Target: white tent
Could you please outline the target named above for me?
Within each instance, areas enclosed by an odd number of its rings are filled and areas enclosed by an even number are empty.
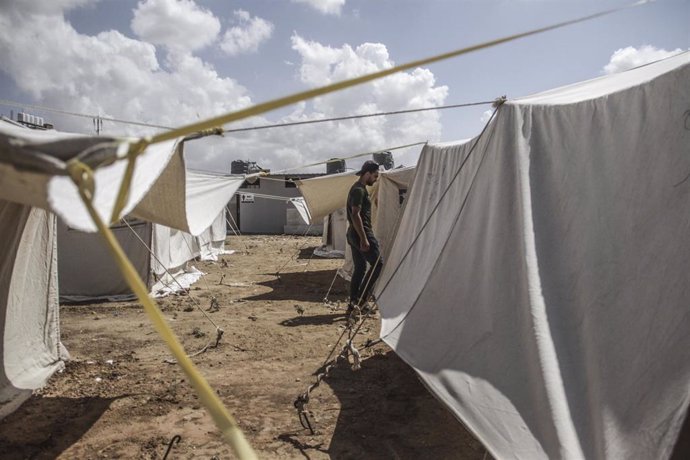
[[[32,390],[42,387],[54,372],[64,367],[63,360],[69,357],[60,340],[57,283],[57,257],[56,220],[54,215],[45,211],[27,206],[0,200],[0,291],[0,420],[12,412],[31,395]]]
[[[127,170],[126,152],[134,140],[86,136],[49,130],[33,130],[2,120],[0,126],[0,198],[52,211],[72,228],[92,232],[97,229],[80,197],[78,190],[66,170],[66,162],[80,153],[82,162],[94,169],[94,204],[96,211],[104,221],[109,221],[112,215],[117,195]],[[181,145],[178,141],[168,141],[149,146],[138,156],[126,201],[116,220],[130,213],[151,189],[163,171],[183,167],[184,163]],[[166,167],[174,159],[171,168]]]
[[[505,103],[482,135],[465,143],[431,145],[424,147],[399,230],[375,292],[383,316],[381,336],[417,372],[431,391],[480,439],[495,458],[668,458],[690,403],[690,111],[690,54],[685,53],[653,64]]]
[[[0,419],[12,412],[30,395],[32,390],[41,387],[54,372],[62,367],[67,354],[60,342],[57,275],[57,237],[55,216],[49,210],[61,216],[71,227],[94,231],[95,227],[71,180],[66,173],[66,162],[81,152],[83,163],[94,167],[104,165],[96,170],[95,203],[98,213],[107,220],[112,213],[118,188],[125,174],[126,164],[121,160],[131,141],[106,138],[98,138],[47,131],[31,130],[4,119],[0,123],[0,222],[0,255],[0,326]],[[154,145],[144,151],[138,160],[139,167],[132,178],[130,192],[122,213],[127,213],[146,192],[176,151],[174,141]]]
[[[0,125],[0,213],[4,218],[0,227],[0,244],[4,246],[0,260],[0,323],[0,342],[3,354],[0,360],[0,419],[14,410],[34,389],[43,386],[52,373],[61,367],[66,354],[59,341],[57,270],[57,232],[54,212],[69,229],[95,231],[95,227],[67,171],[67,162],[77,157],[94,171],[94,208],[104,221],[110,221],[119,187],[126,175],[128,149],[133,140],[75,135],[48,130],[32,130],[3,119]],[[214,225],[228,200],[241,184],[244,178],[221,176],[201,179],[185,169],[181,145],[177,140],[148,146],[138,157],[124,205],[116,220],[130,213],[198,236],[199,254],[210,253],[219,245],[220,224]],[[182,241],[172,242],[183,233],[157,224],[152,227],[151,240],[166,266],[173,267],[188,256],[179,253]],[[111,260],[109,256],[101,261],[104,268]],[[160,268],[152,264],[154,274]]]
[[[120,244],[144,281],[155,295],[166,294],[187,287],[200,278],[203,274],[187,265],[193,259],[217,260],[217,256],[223,252],[226,235],[225,204],[244,182],[244,176],[223,175],[186,170],[182,155],[175,155],[151,189],[133,211],[132,215],[140,217],[148,221],[136,221],[128,226],[124,222],[111,227]],[[60,297],[64,301],[111,300],[121,300],[132,296],[130,289],[112,260],[101,236],[75,230],[60,222],[58,226]],[[89,259],[82,258],[83,248],[88,248]]]
[[[139,220],[130,220],[110,227],[123,249],[154,296],[163,295],[188,287],[203,274],[189,264],[195,257],[204,260],[217,260],[219,255],[225,253],[226,225],[224,209],[211,226],[198,236],[168,227]],[[134,297],[116,265],[112,263],[108,250],[100,235],[71,229],[58,221],[58,245],[59,289],[61,301],[76,302],[95,300],[124,300]]]

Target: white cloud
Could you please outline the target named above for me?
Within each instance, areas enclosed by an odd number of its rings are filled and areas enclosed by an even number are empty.
[[[80,113],[99,113],[103,116],[170,126],[178,126],[248,106],[252,101],[247,90],[230,77],[219,74],[211,64],[183,49],[169,49],[159,61],[154,44],[112,30],[93,35],[81,34],[65,19],[61,10],[50,14],[6,7],[0,15],[0,59],[5,74],[15,82],[18,90],[30,95],[33,103]],[[250,159],[275,170],[414,142],[440,139],[441,129],[438,114],[433,111],[412,114],[369,118],[231,134],[189,143],[186,149],[189,165],[200,169],[229,171],[230,161],[237,159]],[[391,76],[376,82],[297,105],[277,122],[305,121],[346,115],[442,105],[448,93],[447,87],[438,85],[431,70],[420,68]],[[292,44],[296,57],[284,56],[294,62],[295,75],[308,87],[394,66],[385,45],[369,43],[352,46],[331,47],[305,40],[295,34]],[[93,133],[92,120],[38,113],[64,131]],[[149,134],[158,130],[111,123],[105,121],[103,135],[134,135]],[[422,147],[415,147],[404,153],[394,152],[397,163],[412,164]],[[227,128],[265,124],[272,122],[262,116],[231,125]],[[364,159],[348,161],[348,167],[357,168]],[[325,166],[315,168],[325,172]]]
[[[291,0],[295,3],[301,3],[306,4],[320,12],[327,15],[334,15],[338,16],[341,14],[342,8],[345,4],[347,0]]]
[[[439,115],[433,111],[410,114],[331,122],[232,134],[223,140],[210,139],[202,161],[227,168],[229,161],[223,152],[231,151],[240,152],[266,168],[279,169],[302,165],[335,157],[344,157],[363,152],[428,140],[439,140],[441,133]],[[369,84],[336,93],[297,105],[291,113],[281,118],[280,123],[323,119],[347,115],[399,110],[442,105],[448,93],[447,86],[437,86],[432,71],[419,67],[413,71],[399,73]],[[385,44],[365,43],[355,47],[347,45],[337,48],[306,40],[295,34],[292,38],[293,48],[299,55],[300,63],[296,73],[304,84],[313,87],[393,66]],[[402,154],[394,152],[397,163],[412,164],[422,147],[415,147]],[[348,162],[348,166],[354,168],[359,166],[364,159],[356,159]],[[250,124],[265,124],[265,120],[255,119]],[[325,171],[325,165],[316,169]]]
[[[660,49],[649,45],[645,45],[639,48],[631,46],[616,50],[611,57],[609,62],[603,69],[605,74],[611,74],[623,71],[669,57],[682,51],[680,48],[670,51],[664,49]]]
[[[0,2],[0,11],[7,10],[12,10],[16,13],[41,14],[45,15],[56,14],[60,14],[65,11],[78,7],[90,4],[95,4],[100,0],[33,0],[31,1],[4,1]]]
[[[193,146],[189,151],[190,164],[227,170],[232,159],[250,159],[257,162],[263,167],[275,170],[303,165],[336,157],[341,157],[429,140],[436,141],[441,138],[441,126],[438,113],[431,111],[410,114],[328,122],[231,134],[222,139],[210,138]],[[296,105],[290,113],[276,121],[281,123],[317,120],[355,114],[364,114],[443,105],[448,93],[447,86],[437,86],[433,74],[429,69],[419,68],[412,71],[399,73],[374,82]],[[378,43],[365,43],[355,47],[347,45],[337,48],[306,40],[296,34],[292,36],[293,49],[300,55],[296,74],[306,86],[313,87],[393,66],[386,46]],[[396,164],[410,165],[415,163],[422,146],[393,151]],[[358,168],[366,158],[347,160],[347,167]],[[265,124],[268,120],[257,118],[245,123],[249,125]],[[325,165],[319,165],[312,170],[325,172]],[[235,152],[229,158],[226,152]]]
[[[134,16],[131,22],[132,29],[139,38],[156,45],[162,45],[174,50],[187,50],[191,51],[203,48],[214,41],[220,31],[220,21],[213,13],[200,7],[193,0],[144,0],[139,2],[134,11]]]
[[[494,109],[489,109],[482,113],[480,120],[482,123],[486,123],[490,120],[492,115],[494,111]]]
[[[93,35],[80,34],[59,14],[29,14],[14,11],[0,16],[0,60],[3,64],[3,71],[14,80],[19,89],[29,94],[40,104],[80,113],[98,113],[105,116],[171,126],[192,122],[199,116],[206,117],[248,106],[251,102],[245,88],[230,78],[223,78],[208,64],[186,52],[170,52],[166,61],[166,69],[162,69],[152,44],[127,37],[117,31],[108,31]],[[82,119],[64,117],[55,125],[62,130],[82,132],[87,131],[91,122]],[[105,134],[142,134],[142,129],[104,122]]]
[[[244,53],[256,52],[260,44],[268,40],[272,35],[275,26],[270,22],[259,17],[253,17],[247,12],[243,10],[236,10],[234,13],[238,25],[233,27],[226,31],[221,42],[220,46],[223,51],[232,56]]]

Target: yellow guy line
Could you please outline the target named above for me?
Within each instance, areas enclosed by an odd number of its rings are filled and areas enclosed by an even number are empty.
[[[215,129],[231,122],[254,116],[302,101],[379,79],[398,72],[429,64],[522,38],[571,25],[651,2],[652,0],[641,0],[635,3],[552,25],[470,46],[453,51],[414,61],[377,72],[298,93],[258,104],[238,111],[225,114],[181,127],[149,137],[142,138],[139,142],[131,146],[130,150],[135,156],[144,151],[144,147],[149,145],[179,138],[210,129]],[[114,211],[120,212],[124,207],[129,190],[127,176],[122,184],[114,207]],[[111,221],[116,222],[119,217],[114,214]],[[130,163],[134,162],[130,156]]]
[[[635,3],[552,25],[474,45],[453,51],[414,61],[377,72],[298,93],[258,104],[248,108],[211,118],[152,136],[148,140],[149,144],[161,142],[192,134],[207,129],[218,127],[234,121],[254,116],[292,104],[368,82],[402,71],[436,62],[525,37],[541,33],[599,17],[618,11],[648,3],[650,0],[643,0]]]
[[[148,294],[148,290],[121,248],[113,234],[97,213],[92,202],[94,190],[94,184],[93,173],[89,167],[78,161],[70,161],[67,167],[73,181],[78,188],[82,200],[99,231],[104,238],[114,259],[132,291],[136,294],[158,333],[167,345],[199,396],[201,402],[208,411],[225,439],[232,447],[237,457],[241,459],[256,459],[257,456],[245,438],[237,423],[216,394],[188,357],[183,348],[166,322],[162,314]]]

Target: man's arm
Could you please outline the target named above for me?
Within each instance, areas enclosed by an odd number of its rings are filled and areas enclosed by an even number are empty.
[[[359,237],[360,245],[360,249],[362,252],[366,252],[370,250],[370,245],[365,232],[364,231],[363,223],[361,217],[361,206],[352,205],[351,207],[352,219],[354,228]]]

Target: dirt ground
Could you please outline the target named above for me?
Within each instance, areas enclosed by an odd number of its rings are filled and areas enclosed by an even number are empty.
[[[219,311],[206,313],[225,332],[219,345],[199,354],[192,359],[237,420],[260,458],[483,459],[486,450],[428,393],[413,371],[383,343],[362,351],[362,369],[354,371],[342,361],[312,394],[310,407],[315,417],[313,435],[301,426],[293,402],[315,379],[314,373],[322,364],[345,327],[344,311],[327,306],[323,300],[342,260],[311,258],[313,248],[320,244],[320,238],[281,236],[229,236],[226,246],[237,251],[217,262],[197,262],[193,265],[208,274],[193,287],[190,296],[171,296],[158,301],[167,319],[190,355],[215,341],[215,328],[189,298],[194,297],[205,311],[210,307],[212,295],[218,299]],[[227,459],[233,457],[177,365],[164,362],[172,358],[137,301],[61,306],[61,339],[72,356],[64,371],[56,375],[15,413],[0,422],[0,459],[88,458],[127,458],[162,459],[173,436],[180,435],[180,441],[172,447],[167,458]],[[379,336],[379,316],[369,317],[356,342],[358,346]],[[337,277],[328,300],[345,300],[347,283]]]

